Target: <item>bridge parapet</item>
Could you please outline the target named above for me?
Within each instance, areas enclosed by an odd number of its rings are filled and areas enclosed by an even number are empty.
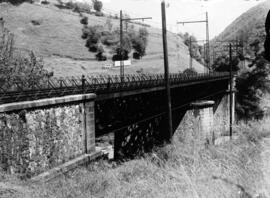
[[[95,94],[85,94],[83,95],[77,95],[23,102],[5,104],[0,106],[0,164],[4,170],[24,176],[33,176],[61,165],[73,159],[79,158],[83,161],[82,156],[89,157],[95,152],[95,127],[94,106]]]
[[[38,82],[34,81],[27,82],[23,79],[16,79],[0,83],[0,104],[19,101],[32,100],[69,95],[88,93],[95,93],[98,95],[119,92],[124,92],[134,90],[139,90],[165,86],[164,76],[163,74],[149,75],[141,74],[143,75],[125,75],[125,80],[121,82],[120,76],[87,76],[77,77],[55,78],[49,78],[46,80],[42,79]],[[198,83],[210,80],[214,81],[229,78],[229,73],[202,73],[191,75],[181,74],[183,73],[170,74],[170,82],[171,86],[175,86],[185,84],[197,82]]]

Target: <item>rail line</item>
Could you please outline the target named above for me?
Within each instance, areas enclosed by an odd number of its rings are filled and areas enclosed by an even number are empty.
[[[99,96],[100,95],[130,91],[135,90],[146,89],[158,87],[163,87],[165,84],[164,79],[164,75],[160,74],[156,75],[146,75],[126,75],[124,81],[121,82],[120,76],[85,76],[77,77],[55,78],[49,78],[45,80],[43,79],[38,82],[26,81],[22,79],[14,79],[0,83],[0,104],[22,101],[35,100],[39,99],[55,97],[85,93],[95,93]],[[204,73],[189,75],[179,73],[175,74],[170,74],[170,86],[179,86],[184,83],[186,84],[198,83],[209,80],[214,80],[229,79],[229,73]]]

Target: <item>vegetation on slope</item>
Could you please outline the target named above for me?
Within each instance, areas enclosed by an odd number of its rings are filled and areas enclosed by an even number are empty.
[[[270,74],[270,63],[263,58],[264,54],[265,28],[265,19],[269,10],[270,2],[266,1],[251,9],[239,17],[220,34],[217,38],[213,39],[212,44],[216,41],[231,41],[237,39],[240,45],[237,52],[233,46],[233,52],[232,62],[234,71],[238,71],[238,77],[236,86],[237,90],[237,99],[236,110],[239,119],[259,119],[263,117],[264,111],[261,105],[261,100],[264,95],[269,92],[268,82],[267,81]],[[224,53],[216,57],[212,66],[215,71],[229,71],[230,65],[229,57],[227,52],[223,50]],[[240,63],[248,63],[246,67],[240,67]],[[217,49],[217,50],[221,50],[222,46]],[[242,46],[243,50],[240,50]]]
[[[9,32],[9,30],[5,28],[3,30],[1,27],[0,32],[0,76],[1,88],[5,90],[6,89],[11,90],[12,86],[16,81],[22,87],[30,88],[33,87],[43,85],[46,80],[54,74],[49,72],[43,68],[43,64],[42,60],[36,57],[32,51],[26,56],[21,55],[21,54],[14,50],[14,42],[13,38],[14,38],[13,34]]]
[[[5,21],[5,26],[15,33],[16,47],[19,48],[33,51],[38,55],[44,57],[44,60],[46,68],[53,70],[56,76],[71,75],[79,75],[87,73],[102,73],[119,74],[118,69],[106,70],[101,70],[105,63],[100,63],[96,61],[95,53],[90,53],[85,46],[85,41],[81,39],[82,31],[82,27],[80,23],[80,14],[64,9],[60,9],[51,4],[47,5],[43,5],[24,3],[18,6],[13,6],[6,3],[0,3],[0,12]],[[125,73],[135,73],[142,68],[144,73],[159,73],[163,72],[163,64],[162,33],[160,29],[151,27],[146,27],[149,34],[148,44],[146,48],[147,53],[142,60],[136,61],[132,61],[132,67],[127,67]],[[188,49],[185,45],[180,37],[172,33],[168,32],[168,41],[170,72],[177,72],[182,71],[188,67],[189,57]],[[104,25],[107,21],[108,17],[97,17],[93,15],[84,14],[88,19],[90,25]],[[203,66],[194,61],[194,67],[198,72],[203,71]],[[112,26],[119,27],[119,19],[111,19]],[[136,32],[142,25],[133,24]]]
[[[146,48],[148,41],[148,36],[149,34],[146,28],[139,28],[138,33],[134,29],[134,25],[128,27],[123,33],[123,39],[122,48],[120,48],[120,42],[119,40],[120,36],[120,32],[119,28],[114,28],[111,19],[107,19],[105,26],[97,25],[92,26],[88,24],[88,17],[83,17],[80,22],[84,25],[82,31],[83,33],[81,38],[87,40],[85,45],[89,50],[91,52],[96,53],[96,59],[99,61],[103,61],[107,60],[108,56],[109,55],[104,55],[106,50],[108,54],[113,54],[112,59],[113,61],[120,60],[125,60],[129,59],[130,53],[133,52],[133,58],[137,59],[141,59],[146,53]]]
[[[260,47],[261,51],[263,49],[263,45],[265,38],[265,20],[270,7],[270,1],[268,0],[267,0],[252,8],[240,16],[232,23],[219,35],[210,42],[213,43],[216,41],[223,41],[238,40],[243,43],[246,57],[247,55],[252,56],[252,50],[249,45],[255,41],[257,39],[260,43]]]

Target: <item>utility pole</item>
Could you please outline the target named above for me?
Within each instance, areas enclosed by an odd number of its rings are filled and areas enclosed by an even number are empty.
[[[190,57],[190,61],[189,68],[192,69],[192,44],[191,35],[189,38],[189,49]]]
[[[166,19],[166,14],[165,1],[163,0],[161,4],[162,22],[162,27],[163,43],[164,61],[164,74],[166,86],[167,104],[167,114],[168,122],[169,138],[169,142],[171,142],[173,134],[172,123],[172,117],[171,102],[171,98],[169,76],[169,68],[168,57],[167,38]]]
[[[209,70],[210,68],[210,51],[209,36],[209,27],[208,12],[206,12],[206,18],[205,20],[191,21],[181,21],[176,23],[179,24],[183,24],[181,25],[192,23],[206,23],[206,46],[205,48],[206,52],[205,50],[206,60],[206,66]]]
[[[124,80],[124,70],[123,55],[123,46],[122,48],[123,44],[123,21],[122,10],[120,10],[120,59],[121,57],[120,64],[120,74],[121,84]]]
[[[209,33],[209,23],[208,16],[208,12],[206,12],[206,49],[207,63],[206,63],[208,68],[208,72],[210,69],[210,48]]]
[[[121,9],[120,11],[120,59],[121,57],[120,64],[120,76],[121,82],[124,82],[124,71],[123,54],[123,21],[127,21],[126,22],[135,20],[139,20],[152,19],[152,17],[135,18],[123,18],[123,13]]]
[[[233,92],[232,88],[233,84],[232,80],[233,82],[232,69],[232,45],[230,42],[229,47],[229,53],[230,69],[230,124],[229,122],[230,126],[229,130],[230,132],[230,137],[232,140],[232,123],[233,111],[232,106],[233,108]]]

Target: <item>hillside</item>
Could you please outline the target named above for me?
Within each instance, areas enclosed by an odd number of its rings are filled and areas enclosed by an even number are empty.
[[[16,47],[25,50],[32,50],[38,55],[43,57],[46,67],[54,72],[56,76],[61,76],[99,73],[112,74],[119,74],[119,68],[104,70],[101,68],[107,63],[103,62],[97,62],[94,57],[94,54],[89,52],[85,45],[85,40],[81,39],[82,27],[79,14],[73,12],[69,10],[60,9],[51,4],[47,5],[32,4],[24,3],[19,6],[15,6],[5,3],[0,3],[0,17],[4,18],[6,27],[15,34]],[[163,54],[161,30],[156,28],[148,27],[149,37],[149,42],[146,51],[147,55],[141,60],[132,60],[132,66],[127,67],[125,70],[126,73],[135,73],[142,68],[144,73],[158,73],[163,72]],[[182,71],[188,67],[189,59],[187,46],[184,45],[182,39],[174,34],[169,32],[168,37],[170,72],[177,72]],[[89,25],[104,25],[109,18],[104,17],[97,17],[93,15],[84,14],[89,18]],[[203,71],[203,66],[195,62],[194,66],[198,72]],[[119,20],[111,19],[113,26],[118,28],[119,24]]]
[[[221,34],[214,38],[211,42],[212,44],[216,41],[225,41],[237,39],[243,40],[245,45],[246,53],[249,53],[249,44],[253,42],[257,38],[260,42],[260,46],[262,47],[264,42],[265,36],[265,30],[264,28],[266,16],[270,8],[270,0],[267,0],[263,2],[252,8],[240,16],[224,30]]]

